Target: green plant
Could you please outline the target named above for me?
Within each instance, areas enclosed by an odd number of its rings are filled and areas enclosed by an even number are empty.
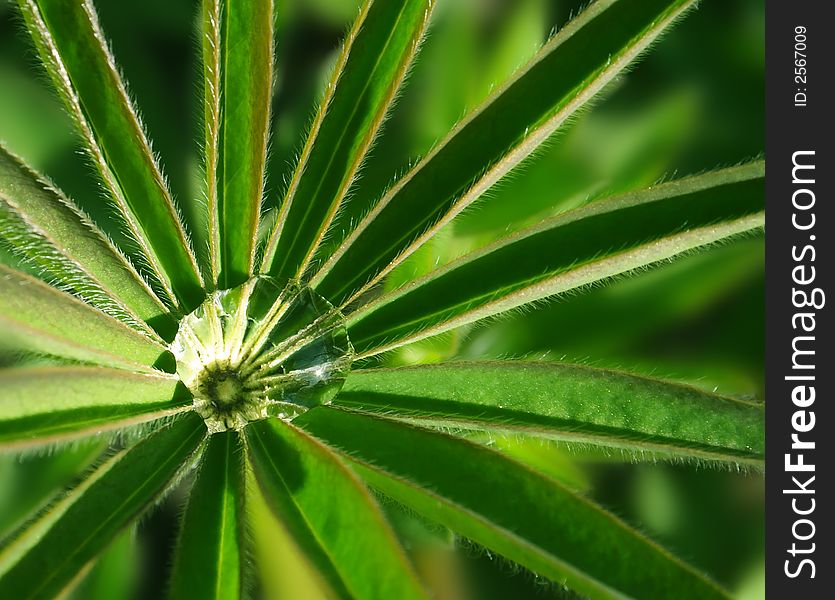
[[[22,14],[50,76],[80,132],[120,226],[113,242],[65,196],[4,148],[0,154],[0,230],[19,264],[0,267],[0,325],[9,348],[48,363],[7,368],[0,375],[0,444],[14,449],[108,433],[113,447],[79,484],[9,538],[0,552],[0,597],[49,598],[67,589],[120,532],[182,480],[191,483],[170,586],[172,597],[235,598],[245,590],[245,497],[262,495],[333,595],[362,598],[426,597],[426,592],[379,498],[387,498],[553,581],[591,597],[726,597],[719,586],[565,484],[483,444],[472,432],[513,433],[660,457],[759,468],[763,457],[763,407],[686,386],[629,374],[551,362],[491,361],[376,368],[375,356],[468,324],[700,250],[763,227],[763,162],[757,161],[590,203],[535,224],[400,285],[401,265],[545,141],[654,42],[693,2],[682,0],[599,0],[553,37],[530,62],[474,110],[362,215],[351,198],[361,167],[418,50],[433,1],[366,2],[350,32],[278,209],[261,215],[273,72],[273,3],[203,1],[205,231],[195,231],[207,251],[195,251],[98,26],[92,4],[70,0],[19,0]]]

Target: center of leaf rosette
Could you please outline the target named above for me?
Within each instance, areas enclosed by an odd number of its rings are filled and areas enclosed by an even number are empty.
[[[349,370],[354,352],[345,328],[343,315],[327,301],[309,288],[292,281],[285,283],[269,277],[257,277],[234,289],[212,292],[203,304],[181,321],[178,332],[170,348],[176,359],[178,376],[194,395],[193,407],[205,420],[210,433],[241,428],[249,422],[274,416],[288,420],[315,406],[329,403],[341,387]]]

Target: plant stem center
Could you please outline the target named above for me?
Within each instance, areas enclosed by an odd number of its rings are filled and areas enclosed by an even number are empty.
[[[237,407],[246,401],[246,393],[245,386],[238,374],[227,366],[216,363],[206,366],[200,376],[198,384],[201,393],[217,410],[225,410]]]
[[[317,405],[329,403],[341,387],[353,358],[353,348],[348,338],[342,314],[314,291],[293,281],[282,283],[270,277],[257,277],[236,288],[213,292],[203,304],[181,321],[179,330],[170,348],[177,361],[177,374],[192,393],[194,410],[204,418],[210,433],[242,428],[249,422],[273,416],[288,420]]]

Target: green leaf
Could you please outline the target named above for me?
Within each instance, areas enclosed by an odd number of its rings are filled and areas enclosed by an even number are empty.
[[[546,577],[594,598],[653,597],[702,600],[728,597],[715,584],[606,511],[557,482],[491,450],[459,439],[394,421],[332,408],[310,410],[299,418],[304,429],[333,446],[343,449],[367,482],[426,517],[447,526],[462,535]]]
[[[68,600],[111,600],[115,598],[130,598],[137,586],[140,567],[140,553],[134,528],[129,528],[116,538],[92,566],[78,586],[74,587]]]
[[[238,435],[234,430],[210,436],[195,483],[189,494],[189,500],[183,519],[177,553],[168,595],[173,599],[204,599],[233,600],[242,596],[242,563],[245,552],[243,546],[244,491],[243,466]]]
[[[587,469],[584,460],[590,455],[596,458],[607,453],[601,452],[593,454],[581,446],[552,443],[537,437],[522,437],[513,432],[497,434],[491,431],[476,431],[465,437],[470,441],[489,445],[489,447],[561,483],[570,489],[583,493],[589,492],[592,488],[593,470]]]
[[[245,430],[249,451],[256,476],[266,498],[276,514],[288,527],[299,545],[341,595],[357,599],[396,598],[426,598],[425,594],[392,530],[370,493],[356,477],[333,453],[302,431],[292,425],[275,420],[252,423]]]
[[[516,315],[479,328],[468,336],[460,351],[461,357],[496,358],[509,355],[517,356],[540,349],[550,349],[554,356],[605,356],[607,361],[634,364],[636,358],[632,349],[642,347],[650,336],[663,336],[709,312],[715,307],[726,305],[762,277],[764,236],[758,234],[683,259],[633,278],[625,278],[605,287],[594,288],[581,295],[563,297],[560,302],[527,314]],[[760,341],[755,338],[745,343],[760,346]],[[697,370],[705,366],[695,361],[691,365]],[[664,348],[656,348],[655,355],[664,354]]]
[[[18,0],[29,31],[44,63],[70,114],[74,119],[94,163],[112,199],[162,287],[189,307],[200,303],[203,285],[179,215],[136,112],[133,107],[99,25],[95,10],[90,0]]]
[[[58,491],[64,489],[101,457],[107,445],[103,440],[88,439],[51,449],[49,453],[35,452],[22,454],[5,452],[0,457],[0,540],[6,539],[11,532],[18,529],[35,514]]]
[[[132,521],[138,517],[165,489],[198,447],[206,432],[202,419],[190,412],[136,445],[113,456],[96,469],[79,485],[56,503],[0,551],[0,597],[31,600],[53,598],[65,590],[82,570]]]
[[[217,283],[221,267],[221,248],[219,224],[219,186],[218,175],[221,123],[221,0],[203,0],[201,10],[203,85],[203,153],[209,252],[209,270],[212,282]]]
[[[39,367],[0,370],[0,388],[4,392],[0,404],[0,447],[47,443],[60,439],[94,434],[172,415],[191,407],[191,400],[188,394],[183,392],[175,376],[162,373],[154,374],[143,374],[108,368],[94,367]]]
[[[398,2],[377,2],[366,0],[345,42],[292,179],[266,250],[263,271],[287,279],[298,279],[304,272],[355,179],[411,64],[425,30],[433,4],[432,0],[405,0]]]
[[[273,77],[273,0],[203,0],[203,29],[205,151],[212,273],[221,288],[233,287],[244,282],[252,273],[261,202],[264,191],[264,173],[269,135],[269,124]]]
[[[95,226],[81,210],[50,183],[0,145],[0,235],[12,251],[24,257],[54,284],[68,287],[97,307],[111,315],[135,323],[144,321],[170,331],[175,326],[167,310],[125,257]]]
[[[529,155],[559,127],[619,74],[665,30],[679,15],[693,4],[690,0],[599,0],[567,25],[538,52],[532,61],[465,118],[425,157],[390,189],[329,258],[313,281],[320,293],[338,305],[358,297]]]
[[[368,304],[349,317],[349,337],[362,358],[527,304],[676,257],[763,226],[764,162],[755,162],[702,175],[673,181],[645,190],[597,202],[557,216],[472,253]]]
[[[632,451],[761,465],[764,452],[764,414],[762,405],[738,401],[683,385],[590,367],[541,362],[506,361],[499,362],[450,363],[391,369],[353,371],[333,404],[364,411],[372,411],[431,425],[514,432],[568,441],[614,447]]]
[[[258,573],[258,581],[265,599],[298,598],[325,599],[333,595],[330,587],[315,564],[311,563],[303,552],[299,551],[297,544],[284,523],[276,516],[267,503],[251,469],[247,469],[247,518],[251,535],[251,545],[250,556]]]
[[[92,308],[70,295],[59,291],[36,279],[0,264],[0,332],[4,339],[0,340],[0,347],[7,347],[13,350],[26,350],[133,370],[150,371],[149,365],[155,364],[166,350],[163,346],[114,319]]]

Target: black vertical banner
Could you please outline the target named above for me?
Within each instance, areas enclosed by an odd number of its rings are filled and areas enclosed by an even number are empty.
[[[767,348],[766,587],[768,599],[799,598],[808,599],[831,598],[835,574],[833,521],[835,478],[835,417],[833,413],[835,369],[830,350],[835,331],[830,304],[835,303],[835,292],[832,288],[834,223],[832,209],[835,175],[832,147],[835,128],[830,117],[835,107],[832,78],[835,41],[830,2],[811,0],[767,0],[766,11],[766,116],[767,204],[766,261],[767,265],[766,332]]]

